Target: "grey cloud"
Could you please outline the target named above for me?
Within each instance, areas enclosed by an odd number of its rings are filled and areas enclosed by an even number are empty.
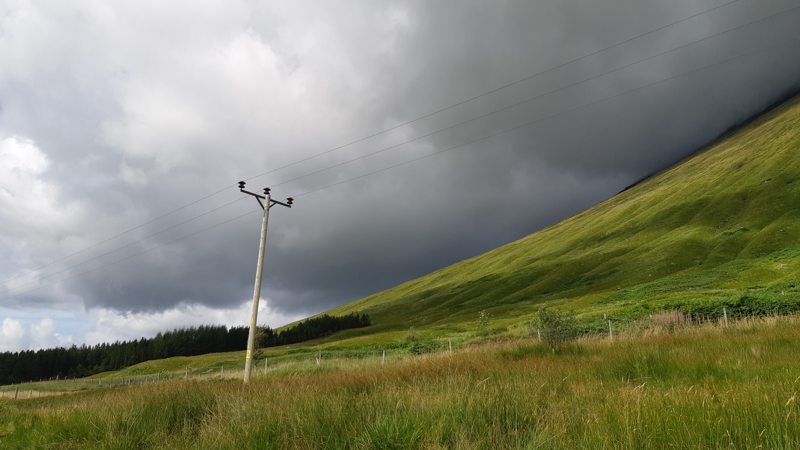
[[[40,17],[26,27],[9,7],[0,49],[16,49],[0,67],[0,132],[30,137],[53,162],[45,177],[60,188],[58,201],[83,211],[39,245],[16,245],[0,269],[8,276],[21,266],[32,268],[230,184],[230,190],[125,236],[113,243],[143,242],[66,273],[71,275],[154,246],[158,250],[2,301],[9,307],[79,299],[86,307],[107,306],[123,311],[160,311],[183,301],[221,307],[240,303],[250,297],[258,229],[257,214],[181,242],[171,240],[258,207],[248,200],[156,237],[144,236],[238,197],[235,181],[385,128],[719,4],[707,1],[592,3],[556,0],[544,2],[351,2],[336,5],[299,2],[267,6],[241,2],[188,2],[152,14],[137,2],[113,6],[17,5]],[[278,311],[311,313],[379,290],[505,243],[575,213],[687,155],[728,128],[798,88],[800,66],[794,46],[779,44],[798,37],[794,26],[800,13],[793,12],[492,116],[347,166],[276,187],[279,197],[296,194],[467,141],[664,78],[676,79],[376,175],[299,198],[295,209],[274,211],[271,223],[264,294]],[[794,5],[785,0],[738,1],[715,12],[400,129],[251,182],[254,187],[272,184],[412,138]],[[748,50],[748,56],[683,77],[676,75]],[[124,166],[145,178],[127,184],[120,176]],[[89,255],[113,248],[105,245]]]

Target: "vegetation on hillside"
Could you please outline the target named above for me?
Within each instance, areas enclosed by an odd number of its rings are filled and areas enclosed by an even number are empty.
[[[538,317],[541,330],[541,338],[553,349],[560,348],[567,343],[577,338],[579,334],[579,330],[573,313],[567,313],[563,314],[557,311],[548,308],[544,308],[539,311]]]
[[[71,378],[88,376],[108,371],[114,371],[146,361],[183,356],[190,356],[242,350],[246,348],[248,332],[248,327],[202,326],[179,329],[162,333],[154,337],[122,342],[106,343],[90,346],[45,349],[36,351],[0,352],[0,385],[55,378]],[[267,327],[259,330],[259,344],[263,347],[286,345],[324,337],[345,329],[370,326],[369,316],[362,314],[349,314],[338,317],[323,315],[300,322],[276,332]]]
[[[601,317],[627,318],[642,317],[663,310],[677,310],[698,317],[719,317],[724,309],[737,316],[762,315],[800,311],[800,144],[800,101],[796,98],[692,157],[571,218],[505,246],[355,302],[332,309],[329,313],[367,312],[375,323],[366,333],[406,329],[410,327],[451,329],[472,322],[483,311],[505,324],[535,320],[539,309],[545,306],[575,311],[580,323],[600,322]]]
[[[169,331],[148,339],[144,338],[130,341],[97,344],[93,346],[73,346],[69,348],[55,348],[32,351],[8,352],[0,353],[0,384],[18,383],[24,381],[71,377],[82,377],[106,371],[116,370],[145,361],[178,356],[188,356],[216,352],[225,352],[243,349],[246,345],[248,329],[244,327],[200,326]]]
[[[607,338],[579,339],[554,351],[535,340],[501,342],[397,360],[351,360],[334,365],[297,362],[298,367],[259,375],[245,388],[239,379],[177,380],[44,398],[12,401],[0,399],[0,448],[155,448],[374,449],[487,448],[530,449],[765,448],[800,448],[800,402],[797,397],[800,362],[795,354],[800,342],[800,319],[794,317],[748,320],[726,326],[687,327],[683,315],[670,314],[640,332]]]
[[[342,316],[332,316],[325,314],[306,319],[278,331],[274,331],[270,327],[260,328],[258,338],[258,346],[262,348],[293,344],[328,336],[338,331],[349,329],[366,327],[372,324],[367,314],[350,313]]]

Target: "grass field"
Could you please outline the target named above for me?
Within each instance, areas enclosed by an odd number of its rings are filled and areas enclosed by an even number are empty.
[[[380,357],[324,361],[320,366],[306,361],[258,377],[246,388],[236,378],[175,379],[134,386],[99,388],[63,396],[13,401],[0,399],[0,448],[114,449],[153,448],[294,448],[298,449],[353,448],[374,449],[513,448],[800,448],[800,407],[796,396],[800,386],[800,318],[787,317],[740,321],[726,327],[708,325],[674,330],[650,327],[618,336],[585,338],[554,352],[534,339],[502,339],[431,354],[393,358],[382,364]]]

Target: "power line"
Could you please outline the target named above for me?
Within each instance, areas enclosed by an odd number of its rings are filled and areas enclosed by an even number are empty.
[[[48,273],[37,278],[36,282],[40,282],[40,281],[65,272],[68,272],[75,268],[108,255],[116,253],[124,249],[140,243],[142,240],[157,236],[191,222],[195,220],[244,200],[244,198],[240,198],[228,202],[183,221],[175,224],[156,232],[142,237],[140,240],[131,242],[127,244],[97,255],[70,266],[60,271]]]
[[[153,251],[162,248],[163,246],[178,242],[190,238],[219,227],[228,224],[255,213],[257,211],[250,211],[245,213],[201,229],[187,235],[168,241],[164,243],[152,246],[140,251],[98,266],[88,270],[59,279],[54,282],[62,282],[74,278],[89,274],[97,270],[113,266],[133,258]],[[40,286],[35,286],[12,294],[11,297],[20,295],[35,289]]]
[[[710,39],[715,38],[796,10],[800,7],[794,7],[748,22],[744,23],[710,35],[646,57],[641,58],[605,72],[585,78],[580,80],[516,102],[474,117],[412,138],[351,159],[276,183],[270,185],[273,187],[280,186],[339,167],[389,151],[400,147],[479,120],[520,106],[553,94],[558,93],[594,80],[662,56],[692,46]]]
[[[787,13],[800,8],[799,6],[781,11],[772,14],[722,31],[714,34],[647,57],[642,58],[611,70],[529,98],[516,103],[435,131],[364,155],[281,182],[272,186],[278,186],[322,172],[399,147],[403,145],[488,116],[554,93],[565,90],[580,84],[611,74],[640,63],[687,47],[698,43],[772,18],[779,15]],[[495,136],[517,128],[528,126],[540,120],[530,122],[495,133],[489,136],[483,137],[452,147],[398,164],[400,165],[429,157],[445,151]],[[242,199],[238,199],[227,203],[208,211],[144,237],[148,238],[158,235],[211,213],[231,205]],[[137,242],[133,242],[96,256],[58,272],[44,275],[39,280],[47,278],[68,271],[77,266],[82,265],[135,244]],[[383,171],[387,169],[380,169],[374,173]],[[547,118],[562,114],[558,113]],[[364,177],[360,176],[355,179]]]
[[[524,128],[566,114],[571,113],[660,84],[714,67],[744,57],[748,56],[790,43],[797,44],[798,38],[793,38],[788,41],[770,45],[751,51],[743,53],[675,75],[652,82],[580,105],[519,125],[485,136],[478,138],[425,155],[388,166],[344,180],[307,191],[294,197],[302,197],[361,179],[418,161],[436,156],[481,141],[519,129]],[[192,237],[209,230],[237,220],[253,212],[249,212],[225,221],[218,223],[185,236],[149,248],[142,251],[80,273],[58,280],[58,282],[93,272],[98,269],[111,266],[134,257],[157,249],[165,245]],[[35,289],[37,285],[30,289],[15,293],[13,296],[17,296],[30,290]]]
[[[692,19],[704,14],[711,12],[737,2],[740,0],[731,0],[724,3],[696,13],[684,18],[659,27],[653,30],[630,37],[609,46],[602,48],[552,67],[529,75],[522,78],[465,99],[393,126],[321,152],[271,170],[246,178],[248,181],[319,157],[384,134],[412,124],[487,96],[524,82],[565,67],[574,63],[628,43],[638,39]]]
[[[114,235],[69,254],[33,269],[35,271],[41,270],[57,263],[78,255],[111,241],[159,220],[172,215],[178,212],[216,195],[217,195],[225,190],[221,189],[170,211],[133,227],[127,229]],[[10,277],[6,282],[16,278],[18,277]]]
[[[683,18],[658,27],[652,30],[635,35],[610,45],[516,80],[427,113],[417,117],[348,142],[329,149],[252,176],[244,179],[249,181],[311,160],[412,124],[503,90],[565,67],[580,61],[621,46],[636,40],[725,7],[738,2],[740,0],[731,0],[709,8],[699,11]],[[34,269],[37,271],[78,255],[167,217],[226,191],[230,186],[225,186],[206,195],[123,231],[74,252],[51,261]],[[8,281],[17,277],[11,277]]]
[[[360,175],[297,194],[295,197],[302,197],[340,185],[361,179],[405,165],[432,157],[485,140],[513,131],[524,128],[566,114],[570,113],[647,88],[716,66],[724,64],[733,60],[786,44],[786,41],[779,44],[774,44],[758,50],[742,54],[702,67],[653,82],[607,97],[544,117],[494,133],[488,136],[484,136],[418,157],[388,166]],[[793,38],[790,42],[797,43],[799,39]]]

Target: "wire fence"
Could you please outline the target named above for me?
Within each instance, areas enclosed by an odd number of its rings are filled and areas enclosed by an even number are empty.
[[[532,341],[554,346],[569,342],[590,339],[615,341],[653,335],[694,332],[705,332],[711,329],[723,331],[727,329],[733,330],[779,322],[799,323],[800,315],[797,311],[781,314],[781,308],[776,308],[773,314],[759,314],[743,315],[724,306],[717,314],[686,313],[676,310],[667,310],[637,318],[621,318],[608,315],[586,322],[532,320],[518,324],[511,329],[493,324],[491,320],[478,320],[478,328],[464,335],[427,337],[412,328],[404,339],[381,346],[374,346],[358,352],[333,348],[292,353],[283,356],[258,359],[252,371],[253,378],[309,373],[340,368],[359,368],[424,355],[431,356],[452,354],[461,351],[473,351],[480,345],[492,342]],[[202,367],[186,367],[146,374],[117,375],[85,378],[55,378],[0,387],[0,400],[25,400],[64,395],[98,389],[135,387],[166,381],[187,381],[240,380],[243,374],[243,364],[223,363]]]

